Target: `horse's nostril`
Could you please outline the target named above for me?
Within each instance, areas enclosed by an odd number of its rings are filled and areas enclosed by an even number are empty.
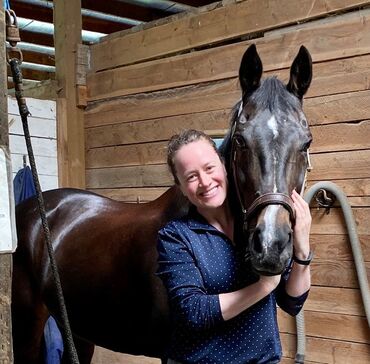
[[[261,230],[258,228],[257,228],[254,233],[253,240],[253,248],[255,252],[259,254],[262,253],[262,239]]]

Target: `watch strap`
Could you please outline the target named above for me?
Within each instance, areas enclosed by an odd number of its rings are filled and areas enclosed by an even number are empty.
[[[314,252],[310,251],[307,259],[306,260],[302,260],[296,257],[294,253],[293,256],[293,261],[297,263],[298,264],[302,265],[306,265],[306,266],[310,264],[313,258],[313,253]]]

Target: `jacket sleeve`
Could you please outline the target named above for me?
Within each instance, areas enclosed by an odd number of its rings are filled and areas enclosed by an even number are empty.
[[[309,290],[297,297],[293,297],[289,295],[286,291],[286,283],[289,277],[292,267],[292,261],[283,274],[280,282],[275,292],[277,304],[278,304],[280,308],[292,316],[296,316],[301,310],[309,294]]]
[[[162,280],[167,290],[171,312],[174,320],[180,320],[186,325],[195,330],[206,330],[214,326],[223,321],[218,295],[213,295],[207,294],[203,283],[203,279],[197,263],[190,246],[185,236],[172,225],[164,228],[159,232],[157,250],[158,248],[158,265],[157,274]]]

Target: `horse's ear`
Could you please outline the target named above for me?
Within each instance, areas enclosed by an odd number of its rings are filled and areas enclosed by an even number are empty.
[[[291,67],[290,72],[290,79],[287,85],[288,91],[292,93],[301,100],[308,89],[310,85],[312,78],[312,61],[311,56],[308,50],[303,46],[301,46],[298,54],[294,60]]]
[[[255,44],[251,44],[248,48],[244,54],[241,63],[239,71],[239,79],[243,94],[243,95],[251,93],[259,87],[260,81],[262,74],[263,68],[261,60],[257,52]]]

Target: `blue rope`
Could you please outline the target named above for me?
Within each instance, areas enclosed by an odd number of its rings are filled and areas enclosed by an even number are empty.
[[[9,0],[4,0],[4,6],[5,10],[9,10],[10,8]]]

